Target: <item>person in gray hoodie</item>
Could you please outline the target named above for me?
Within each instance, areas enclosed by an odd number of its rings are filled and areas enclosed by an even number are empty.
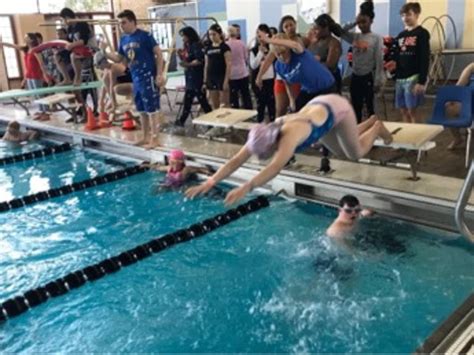
[[[375,114],[374,105],[374,94],[383,83],[385,78],[383,66],[383,37],[372,32],[371,27],[375,16],[373,3],[369,0],[361,4],[359,13],[356,18],[355,22],[346,25],[342,27],[336,24],[332,26],[333,33],[339,36],[344,40],[351,44],[353,49],[352,66],[353,73],[351,79],[350,91],[352,104],[355,111],[358,123],[362,122],[363,114],[363,107],[366,106],[367,118]],[[349,31],[357,25],[361,33],[359,33]]]

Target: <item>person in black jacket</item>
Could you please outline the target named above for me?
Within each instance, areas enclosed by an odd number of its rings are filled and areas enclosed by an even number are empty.
[[[404,4],[400,11],[405,28],[397,37],[395,41],[395,59],[396,70],[395,74],[396,78],[396,85],[395,104],[401,111],[404,121],[410,123],[417,123],[416,108],[422,104],[427,83],[430,58],[430,35],[428,31],[417,23],[421,10],[420,3],[414,2]]]
[[[198,34],[192,27],[188,26],[181,29],[179,33],[183,40],[184,48],[178,51],[178,55],[180,59],[180,65],[185,69],[185,80],[186,88],[183,106],[183,110],[181,115],[175,123],[177,125],[183,127],[191,111],[192,104],[195,97],[197,97],[202,109],[206,113],[212,111],[205,94],[202,89],[203,84],[204,58],[204,51]]]

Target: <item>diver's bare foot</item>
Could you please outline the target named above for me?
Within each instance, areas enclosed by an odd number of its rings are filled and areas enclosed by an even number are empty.
[[[381,121],[376,121],[376,123],[379,127],[379,135],[383,140],[385,145],[390,145],[393,141],[393,136],[390,132]]]
[[[393,137],[390,132],[388,132],[389,136],[385,137],[384,135],[383,140],[385,145],[391,145],[393,141]]]

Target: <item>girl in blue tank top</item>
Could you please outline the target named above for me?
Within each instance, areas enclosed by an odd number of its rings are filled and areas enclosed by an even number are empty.
[[[279,34],[271,38],[266,37],[261,39],[264,42],[269,43],[278,60],[275,65],[275,70],[283,79],[288,84],[293,84],[297,83],[301,84],[301,91],[298,97],[290,101],[295,102],[293,109],[298,111],[308,102],[313,98],[319,95],[332,93],[336,92],[335,79],[328,69],[315,58],[309,51],[305,50],[302,44],[291,40],[284,34]]]

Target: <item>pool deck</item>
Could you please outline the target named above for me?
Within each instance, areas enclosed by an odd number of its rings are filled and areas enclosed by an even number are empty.
[[[363,199],[365,194],[384,195],[385,199],[379,199],[382,203],[399,198],[428,202],[433,205],[442,206],[449,209],[453,208],[463,183],[462,179],[426,173],[419,173],[420,181],[409,180],[410,174],[408,170],[391,167],[364,164],[335,159],[331,159],[332,173],[328,175],[321,175],[316,171],[320,164],[320,158],[299,153],[296,157],[297,162],[281,172],[280,179],[291,179],[304,185],[308,181],[313,186],[332,186],[335,193],[340,196],[331,195],[330,202],[351,190],[356,190],[362,192],[359,196]],[[49,121],[37,121],[25,116],[23,109],[0,106],[0,121],[7,122],[12,119],[16,119],[26,127],[54,133],[75,138],[75,142],[82,139],[125,147],[133,156],[148,159],[154,159],[174,148],[181,148],[191,157],[198,162],[211,161],[216,167],[220,165],[232,156],[240,149],[240,145],[167,133],[160,133],[158,137],[159,146],[151,150],[133,145],[142,138],[141,131],[125,131],[118,127],[105,128],[92,131],[85,131],[82,124],[65,123],[65,115],[55,113]],[[247,174],[254,175],[262,165],[257,159],[253,158],[241,170],[246,170]],[[474,211],[474,194],[470,196],[468,210],[470,214]],[[165,118],[172,123],[173,113],[168,113]],[[270,184],[274,190],[279,190],[278,182]],[[286,191],[292,196],[295,191]],[[380,208],[380,205],[372,205],[373,208]]]
[[[470,293],[472,294],[444,321],[438,327],[413,354],[474,354],[474,293]]]

